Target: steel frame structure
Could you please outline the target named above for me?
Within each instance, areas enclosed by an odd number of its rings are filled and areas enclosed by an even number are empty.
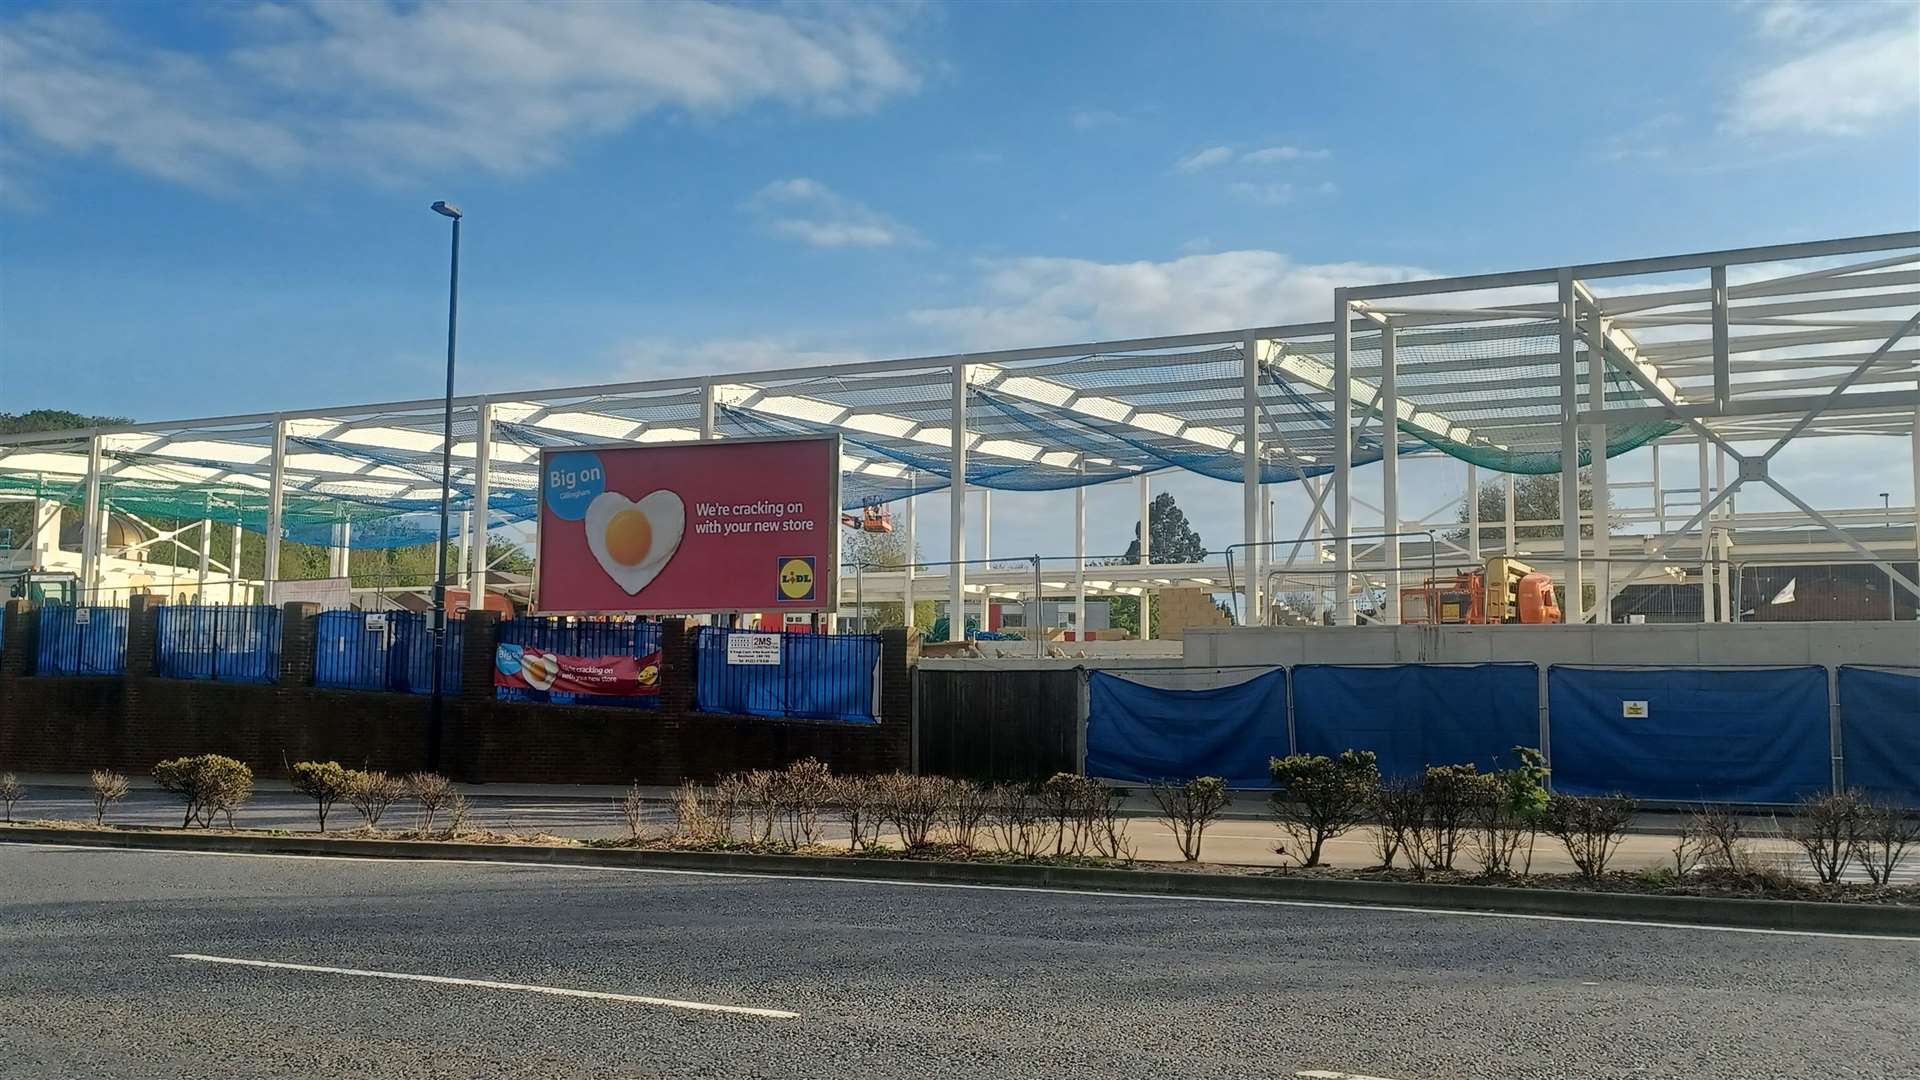
[[[1627,516],[1659,527],[1648,560],[1687,548],[1704,565],[1738,519],[1728,512],[1741,486],[1764,485],[1911,591],[1920,586],[1848,531],[1866,511],[1822,512],[1778,483],[1767,466],[1794,439],[1844,435],[1906,436],[1920,477],[1920,231],[1337,289],[1329,322],[456,397],[453,447],[466,587],[477,597],[488,585],[487,537],[504,494],[531,495],[541,445],[716,439],[765,429],[838,431],[846,438],[843,471],[906,498],[905,531],[913,542],[915,496],[948,488],[949,544],[945,589],[955,611],[1019,582],[967,581],[968,489],[979,486],[984,519],[993,489],[1045,489],[1134,480],[1145,520],[1152,474],[1193,459],[1224,479],[1223,462],[1238,462],[1246,565],[1236,573],[1251,623],[1264,619],[1266,584],[1283,550],[1331,543],[1336,621],[1354,622],[1352,576],[1372,572],[1385,584],[1386,621],[1397,620],[1401,553],[1397,535],[1356,546],[1355,461],[1382,460],[1381,534],[1421,525],[1402,517],[1398,459],[1440,445],[1499,448],[1503,434],[1469,415],[1490,399],[1516,412],[1508,428],[1554,432],[1561,457],[1561,566],[1577,620],[1587,560],[1607,597],[1637,580],[1636,572],[1609,580],[1613,528],[1583,538],[1578,462],[1590,460],[1594,506],[1611,506],[1604,447],[1608,425],[1665,422],[1678,427],[1655,443],[1654,512]],[[272,601],[288,495],[376,504],[439,499],[441,399],[433,398],[0,437],[0,475],[49,477],[83,485],[82,581],[97,589],[105,552],[102,482],[127,480],[258,493],[266,502],[265,600]],[[1224,567],[1086,568],[1084,494],[1077,502],[1073,570],[1056,584],[1077,596],[1186,583],[1221,588]],[[1554,325],[1559,347],[1550,357],[1468,352],[1448,361],[1405,361],[1407,343],[1442,332],[1466,343],[1511,338],[1514,325]],[[1699,495],[1682,524],[1659,475],[1660,446],[1696,445]],[[1293,542],[1270,534],[1271,485],[1298,478],[1311,504],[1307,522]],[[913,600],[918,574],[868,574],[869,592]],[[1452,550],[1477,559],[1484,527],[1516,524],[1482,521],[1477,498],[1467,498],[1471,539]],[[1709,496],[1709,450],[1733,460],[1736,477]],[[352,540],[344,525],[334,535],[336,573]],[[1635,389],[1630,401],[1607,389],[1616,372]],[[1457,387],[1430,382],[1450,369],[1464,378]],[[149,540],[185,546],[180,528]],[[1404,381],[1415,368],[1430,380],[1416,389]],[[198,526],[202,554],[214,523]],[[1031,418],[1059,425],[1049,437]],[[1763,453],[1739,448],[1764,438]]]

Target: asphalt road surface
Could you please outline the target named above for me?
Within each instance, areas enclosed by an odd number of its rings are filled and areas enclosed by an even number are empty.
[[[1382,1078],[1906,1078],[1920,1075],[1920,942],[1332,907],[698,874],[473,864],[181,854],[0,845],[0,1077],[540,1077],[1286,1077],[1343,1073]]]

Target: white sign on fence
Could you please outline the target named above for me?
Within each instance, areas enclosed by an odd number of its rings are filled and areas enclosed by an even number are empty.
[[[735,633],[727,636],[726,662],[731,665],[779,665],[781,661],[781,635],[769,633]]]
[[[1649,715],[1648,702],[1644,700],[1622,700],[1622,716],[1626,719],[1646,719]]]
[[[73,621],[75,625],[89,625],[91,612],[90,608],[86,607],[76,607],[73,613]]]
[[[370,632],[385,632],[388,627],[388,615],[383,612],[369,612],[364,615],[364,625],[366,630]]]

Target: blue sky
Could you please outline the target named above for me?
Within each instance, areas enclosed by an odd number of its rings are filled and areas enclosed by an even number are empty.
[[[1448,274],[1913,228],[1920,219],[1920,8],[1910,4],[948,5],[44,4],[0,3],[0,410],[53,406],[150,419],[434,395],[442,351],[446,225],[425,204],[446,197],[464,206],[461,390],[477,391],[1327,317],[1330,289],[1409,271]]]

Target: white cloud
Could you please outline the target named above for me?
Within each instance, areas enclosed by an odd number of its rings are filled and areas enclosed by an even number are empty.
[[[764,216],[772,230],[816,247],[884,247],[921,242],[914,230],[852,199],[840,195],[818,181],[808,178],[792,178],[768,183],[747,202],[748,208]]]
[[[1179,160],[1176,164],[1176,170],[1183,172],[1196,172],[1232,161],[1235,153],[1227,146],[1213,146],[1198,151]]]
[[[1430,276],[1416,268],[1356,263],[1297,264],[1281,253],[1259,249],[1187,256],[1164,262],[1103,263],[1075,258],[1031,257],[983,262],[982,300],[972,305],[918,309],[907,316],[913,324],[940,337],[929,345],[938,351],[991,348],[1180,333],[1292,322],[1322,321],[1331,318],[1331,298],[1334,287]]]
[[[1270,164],[1293,161],[1324,160],[1331,157],[1331,151],[1326,149],[1310,149],[1287,145],[1280,145],[1250,151],[1242,156],[1241,161],[1254,164]]]
[[[428,168],[476,168],[511,174],[555,163],[575,141],[619,130],[644,115],[663,111],[710,119],[767,104],[826,114],[865,110],[918,88],[920,75],[901,42],[910,9],[887,5],[739,6],[702,0],[637,5],[580,2],[456,4],[441,0],[405,5],[370,0],[351,4],[272,5],[228,13],[236,47],[194,55],[134,37],[89,11],[33,13],[0,24],[0,129],[41,151],[108,156],[135,170],[183,183],[214,184],[326,165],[391,176]]]
[[[1761,10],[1759,27],[1763,36],[1785,40],[1806,50],[1794,58],[1770,64],[1739,86],[1728,108],[1727,127],[1739,134],[1858,135],[1912,116],[1920,107],[1920,11],[1910,5],[1827,5],[1777,4]]]

